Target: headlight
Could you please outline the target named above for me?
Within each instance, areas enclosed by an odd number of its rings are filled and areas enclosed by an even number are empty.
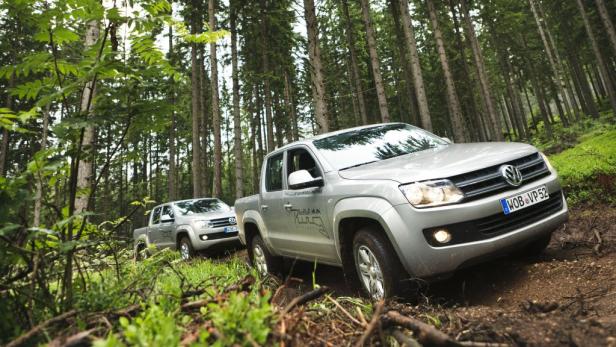
[[[540,152],[540,154],[546,164],[547,168],[552,172],[554,172],[555,171],[548,158],[544,153]]]
[[[213,223],[210,221],[204,220],[202,221],[197,221],[196,220],[195,225],[197,229],[208,229],[213,227]]]
[[[437,180],[433,181],[430,181],[414,183],[400,186],[402,192],[410,203],[417,207],[424,207],[435,206],[454,203],[458,202],[464,198],[464,194],[449,180]]]

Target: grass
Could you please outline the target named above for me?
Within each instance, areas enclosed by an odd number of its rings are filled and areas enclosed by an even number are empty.
[[[616,173],[616,128],[613,127],[587,133],[579,137],[579,143],[573,147],[549,157],[550,161],[559,173],[561,181],[567,195],[569,203],[574,205],[592,201],[611,203],[616,203],[615,189]]]

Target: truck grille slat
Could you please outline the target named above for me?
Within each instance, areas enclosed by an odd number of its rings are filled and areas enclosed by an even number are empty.
[[[495,194],[510,189],[519,188],[508,185],[500,173],[499,168],[503,165],[512,165],[517,167],[522,174],[524,185],[545,176],[550,174],[546,164],[538,152],[530,155],[504,163],[479,170],[455,176],[449,178],[465,195],[464,201],[472,200],[484,196]]]
[[[236,223],[231,223],[228,217],[227,218],[223,218],[213,219],[209,221],[213,224],[214,229],[215,228],[227,226],[236,225]]]

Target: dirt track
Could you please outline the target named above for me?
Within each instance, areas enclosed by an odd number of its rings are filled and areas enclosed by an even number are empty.
[[[440,330],[461,341],[499,342],[517,346],[616,346],[616,208],[607,206],[593,206],[571,210],[571,220],[554,234],[548,250],[540,257],[524,259],[505,258],[461,271],[449,280],[431,285],[423,294],[419,302],[411,304],[395,301],[387,303],[386,307],[425,321],[437,322]],[[335,316],[330,317],[312,316],[309,311],[305,320],[314,320],[314,324],[299,324],[292,330],[299,344],[323,345],[327,341],[334,345],[349,345],[362,334],[362,329],[336,320]],[[344,284],[341,269],[319,265],[315,274],[317,283],[334,288],[336,297],[353,295]],[[293,266],[293,276],[303,279],[303,284],[288,290],[285,296],[294,296],[312,286],[312,264],[298,263]],[[380,343],[376,337],[371,343]],[[601,239],[599,246],[596,231]]]

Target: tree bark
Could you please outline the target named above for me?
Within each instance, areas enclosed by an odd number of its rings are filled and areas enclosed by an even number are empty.
[[[342,0],[342,8],[346,23],[346,35],[349,52],[351,68],[351,77],[355,90],[355,95],[358,105],[360,118],[363,125],[368,124],[367,114],[361,81],[355,46],[355,42],[352,23],[348,7],[348,0]]]
[[[616,55],[616,31],[612,22],[609,14],[606,7],[604,0],[595,0],[597,6],[598,12],[600,16],[604,26],[612,48],[614,54]]]
[[[291,140],[295,141],[299,140],[299,135],[298,122],[295,103],[294,101],[293,94],[292,86],[291,85],[288,71],[285,68],[284,73],[284,88],[285,102],[287,105],[287,111],[291,117]]]
[[[261,41],[262,72],[263,76],[265,107],[265,116],[267,136],[267,151],[270,152],[275,149],[273,124],[272,107],[272,100],[270,84],[270,74],[268,48],[268,40],[266,39],[268,36],[268,21],[267,23],[268,16],[266,0],[261,0],[261,34],[264,39]]]
[[[360,0],[365,28],[369,55],[376,91],[381,119],[383,123],[390,122],[390,118],[387,103],[387,97],[385,91],[381,73],[379,59],[377,51],[375,36],[369,7],[368,0]]]
[[[571,67],[576,80],[580,90],[580,95],[582,96],[583,102],[585,106],[585,112],[595,118],[599,117],[597,106],[593,97],[590,84],[587,79],[586,75],[583,70],[581,66],[576,52],[569,50],[568,55]]]
[[[214,136],[214,186],[213,195],[216,197],[222,197],[222,160],[221,127],[221,120],[218,89],[218,69],[217,60],[216,43],[212,42],[210,45],[211,85],[212,107],[212,124]],[[215,4],[215,0],[209,0],[208,4],[209,30],[216,30]]]
[[[432,131],[432,126],[431,117],[429,111],[427,98],[425,90],[419,57],[411,19],[408,7],[408,0],[399,0],[399,4],[403,30],[406,41],[406,45],[410,56],[415,91],[418,104],[421,126],[428,131]]]
[[[198,59],[198,44],[193,42],[191,45],[191,84],[192,98],[191,102],[192,112],[192,169],[193,198],[198,198],[203,196],[202,178],[201,151],[200,132],[200,117],[202,112],[200,108],[201,88],[199,75],[200,69]],[[191,34],[195,34],[200,30],[197,6],[197,1],[192,0]]]
[[[434,31],[434,36],[436,41],[439,58],[443,71],[446,86],[448,110],[450,114],[451,123],[453,130],[454,140],[457,142],[464,142],[468,141],[468,138],[465,125],[463,120],[463,116],[459,100],[450,68],[443,39],[438,20],[433,0],[426,0],[431,23]]]
[[[599,67],[600,73],[604,79],[609,99],[612,108],[616,113],[616,93],[615,88],[612,84],[609,77],[609,71],[598,45],[598,43],[595,37],[587,15],[581,0],[576,0],[580,13],[582,17],[587,34],[590,40],[593,51]]]
[[[486,71],[483,57],[470,16],[468,6],[466,0],[460,0],[461,10],[464,26],[466,32],[468,37],[473,54],[474,61],[477,71],[480,84],[480,89],[486,112],[488,115],[490,124],[490,129],[492,133],[492,140],[500,141],[504,140],[501,123],[494,106],[490,85]]]
[[[307,28],[308,44],[308,48],[311,78],[313,87],[313,96],[315,104],[315,118],[317,126],[316,133],[325,133],[329,131],[328,111],[325,96],[325,89],[321,58],[318,37],[318,31],[314,0],[304,0],[304,9]]]
[[[236,24],[238,7],[237,9],[237,0],[230,0],[230,20],[231,42],[232,79],[233,99],[233,116],[234,138],[235,173],[235,193],[236,198],[240,198],[244,196],[244,188],[243,183],[244,179],[243,168],[243,161],[241,137],[240,97],[239,75],[237,49],[237,31]]]

